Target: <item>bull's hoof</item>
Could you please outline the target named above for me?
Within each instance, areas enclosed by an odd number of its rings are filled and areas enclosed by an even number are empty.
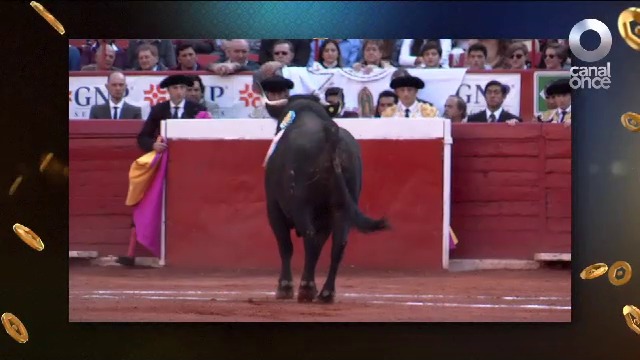
[[[279,300],[293,299],[294,297],[293,282],[284,280],[279,283],[276,293],[276,299]]]
[[[335,291],[323,290],[317,297],[318,301],[325,304],[330,304],[334,303],[335,297]]]
[[[312,302],[316,297],[318,292],[314,282],[307,282],[302,281],[298,291],[298,296],[297,300],[301,303],[308,302]]]

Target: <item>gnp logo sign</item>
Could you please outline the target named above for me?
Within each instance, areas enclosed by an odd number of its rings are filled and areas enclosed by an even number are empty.
[[[572,29],[569,35],[569,43],[571,51],[575,57],[585,62],[592,63],[599,61],[606,57],[610,50],[612,45],[612,36],[610,31],[606,25],[600,21],[595,19],[585,19],[576,24]],[[571,89],[609,89],[611,81],[611,75],[610,62],[606,62],[606,66],[594,66],[578,67],[572,66],[570,70],[571,77],[570,82]],[[588,30],[592,30],[598,33],[600,40],[600,44],[596,49],[589,51],[583,48],[580,42],[581,35]]]

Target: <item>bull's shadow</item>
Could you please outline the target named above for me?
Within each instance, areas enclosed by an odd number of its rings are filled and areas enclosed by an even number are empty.
[[[358,206],[362,183],[362,162],[359,144],[349,132],[336,124],[331,116],[335,109],[322,105],[315,96],[293,96],[284,104],[280,103],[279,124],[283,124],[279,141],[266,163],[265,187],[268,219],[278,244],[282,267],[276,293],[276,299],[290,299],[294,297],[291,263],[293,248],[290,232],[294,228],[296,234],[304,239],[305,261],[297,298],[299,302],[309,302],[316,298],[321,302],[330,303],[334,301],[336,275],[346,247],[351,226],[364,233],[368,233],[388,229],[389,225],[385,218],[375,220],[362,213]],[[323,247],[331,233],[332,241],[330,268],[322,291],[318,294],[315,279],[315,269]]]

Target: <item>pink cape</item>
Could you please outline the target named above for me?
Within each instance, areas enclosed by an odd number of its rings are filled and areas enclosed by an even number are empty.
[[[161,221],[162,213],[163,185],[166,171],[168,156],[168,149],[163,152],[155,155],[150,167],[154,167],[159,160],[160,162],[159,167],[150,185],[141,201],[134,207],[133,214],[134,222],[136,230],[137,241],[148,249],[155,257],[161,257]]]

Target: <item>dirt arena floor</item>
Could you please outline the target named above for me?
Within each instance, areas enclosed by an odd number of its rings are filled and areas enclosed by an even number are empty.
[[[71,322],[315,322],[571,322],[571,284],[570,271],[565,269],[548,269],[521,271],[485,271],[452,273],[444,272],[422,274],[374,273],[343,269],[338,276],[336,302],[332,304],[307,303],[301,305],[295,300],[275,300],[274,296],[278,273],[264,273],[214,272],[210,273],[184,272],[168,269],[75,266],[71,265],[69,275],[69,305]],[[321,272],[316,278],[319,290],[324,282],[325,274]],[[300,274],[296,272],[293,277],[297,288]]]

